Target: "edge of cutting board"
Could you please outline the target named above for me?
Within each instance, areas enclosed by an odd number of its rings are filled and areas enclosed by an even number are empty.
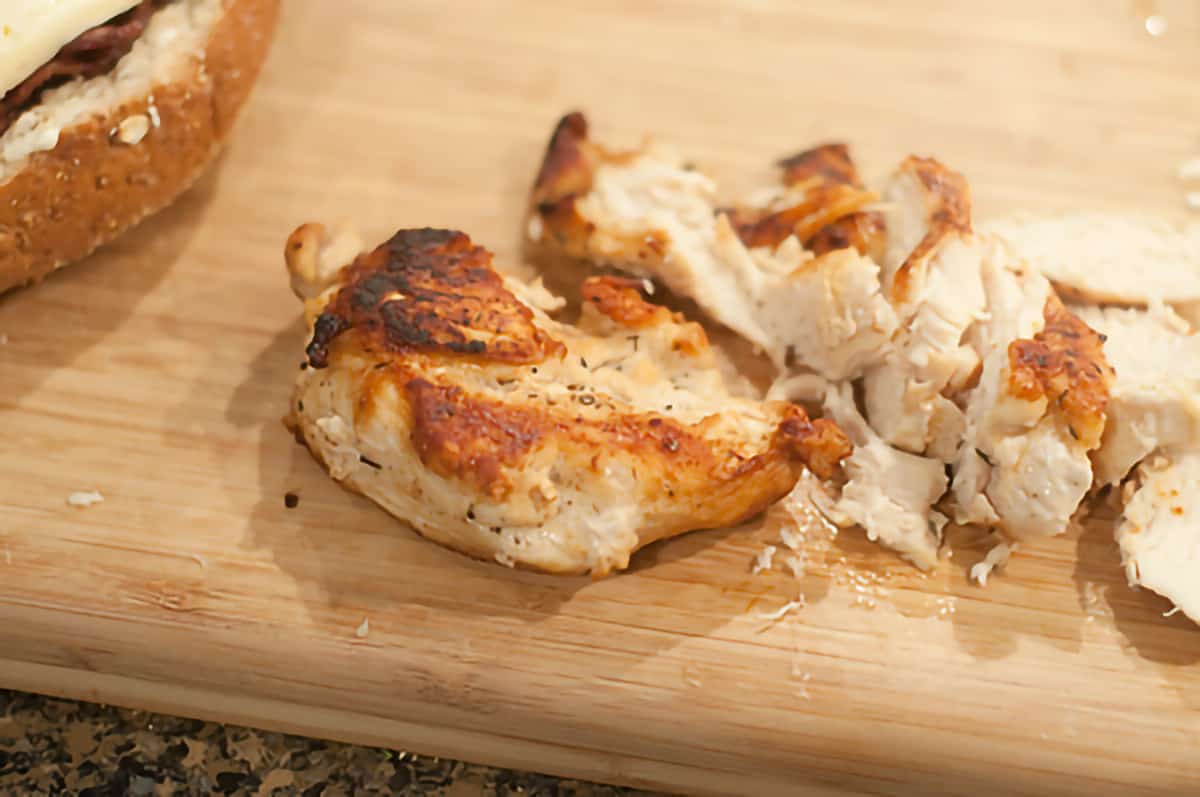
[[[740,774],[549,743],[519,737],[476,732],[293,703],[242,693],[206,689],[0,658],[0,682],[10,688],[62,698],[104,704],[349,743],[468,760],[485,765],[662,791],[686,789],[688,793],[702,795],[786,793],[796,786],[764,775],[752,781]],[[809,785],[805,795],[847,795],[855,792]]]

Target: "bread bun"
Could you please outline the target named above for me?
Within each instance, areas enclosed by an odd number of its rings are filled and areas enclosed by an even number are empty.
[[[87,80],[77,80],[47,91],[0,136],[0,292],[37,281],[60,266],[82,258],[174,200],[197,179],[218,152],[263,63],[277,16],[279,0],[173,0],[157,10],[144,32],[110,73]]]

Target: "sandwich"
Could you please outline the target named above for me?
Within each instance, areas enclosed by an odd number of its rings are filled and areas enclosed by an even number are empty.
[[[250,90],[266,54],[278,11],[278,0],[9,0],[0,11],[0,216],[0,292],[36,281],[60,266],[82,258],[174,200],[200,176],[219,150]]]

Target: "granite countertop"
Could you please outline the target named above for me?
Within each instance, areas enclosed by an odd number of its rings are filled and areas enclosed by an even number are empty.
[[[503,770],[384,749],[368,748],[117,708],[0,690],[0,795],[79,795],[83,797],[146,797],[150,795],[291,795],[334,797],[369,794],[467,796],[472,795],[577,795],[581,797],[633,797],[646,792]]]

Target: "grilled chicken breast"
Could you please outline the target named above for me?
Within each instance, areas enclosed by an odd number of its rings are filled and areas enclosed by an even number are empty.
[[[559,324],[546,314],[559,304],[542,287],[504,278],[492,268],[492,255],[459,231],[404,229],[383,245],[346,263],[347,240],[317,225],[305,225],[288,240],[287,261],[296,291],[305,302],[310,332],[306,363],[298,375],[289,424],[331,475],[439,543],[476,557],[557,573],[604,575],[627,566],[632,552],[654,541],[696,529],[731,525],[751,517],[790,491],[806,467],[824,479],[838,476],[851,444],[833,421],[809,419],[799,405],[736,398],[726,390],[702,327],[645,301],[636,282],[612,277],[591,278],[583,286],[584,307],[578,325]]]

